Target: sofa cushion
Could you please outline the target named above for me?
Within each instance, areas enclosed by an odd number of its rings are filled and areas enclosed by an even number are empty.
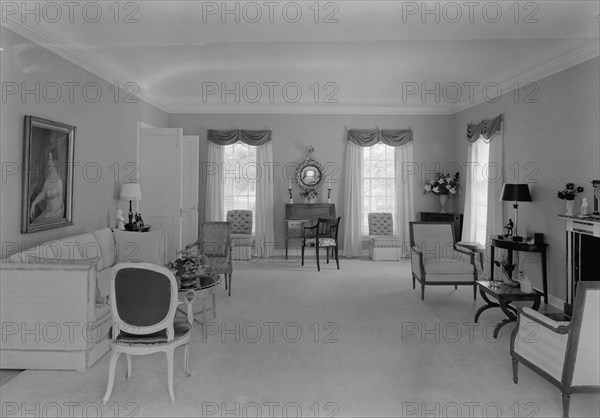
[[[97,240],[93,233],[86,233],[72,237],[77,242],[79,251],[82,258],[91,263],[96,264],[98,272],[104,269],[104,261],[102,257],[102,252]]]
[[[54,257],[58,260],[76,261],[77,260],[81,261],[83,259],[79,251],[78,244],[73,237],[68,237],[58,240],[50,241],[46,243],[48,245],[52,247],[54,253]],[[42,257],[49,258],[53,257],[44,256]]]
[[[110,228],[103,228],[105,229],[98,230],[93,233],[100,247],[102,255],[104,269],[111,267],[115,264],[116,259],[115,240],[112,232]]]
[[[458,258],[451,258],[431,256],[426,256],[424,259],[424,268],[426,273],[431,274],[473,274],[475,270],[475,266]]]
[[[10,263],[29,263],[29,256],[36,257],[55,258],[55,254],[52,246],[48,245],[48,243],[44,243],[12,255],[9,257]]]
[[[116,257],[118,262],[148,262],[160,265],[164,263],[162,254],[163,250],[163,230],[158,230],[143,232],[135,232],[115,230],[114,235],[117,252]]]
[[[96,268],[96,266],[83,259],[75,259],[69,260],[67,259],[49,258],[30,256],[29,261],[30,264],[40,263],[45,264],[72,264],[89,265],[92,267]],[[96,270],[95,278],[96,276],[95,293],[95,304],[105,304],[105,299],[99,289],[98,280],[98,275]]]

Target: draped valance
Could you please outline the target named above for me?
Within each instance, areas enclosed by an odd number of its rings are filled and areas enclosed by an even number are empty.
[[[491,119],[487,120],[483,120],[477,124],[468,124],[467,133],[467,140],[472,143],[476,142],[481,135],[487,140],[494,136],[497,132],[501,131],[503,118],[503,115],[499,115],[498,117]]]
[[[271,141],[272,137],[272,130],[243,130],[239,129],[237,130],[208,130],[208,141],[221,146],[230,145],[240,141],[248,145],[255,146],[261,146]]]
[[[370,147],[380,142],[381,142],[388,146],[397,147],[405,145],[413,140],[413,134],[412,130],[401,130],[397,129],[381,130],[376,129],[374,130],[348,130],[347,139],[350,142],[361,147]]]

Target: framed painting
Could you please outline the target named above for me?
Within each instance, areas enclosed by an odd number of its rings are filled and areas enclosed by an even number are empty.
[[[24,123],[24,139],[21,232],[24,234],[72,225],[73,205],[73,176],[75,131],[77,127],[32,116],[25,116]]]

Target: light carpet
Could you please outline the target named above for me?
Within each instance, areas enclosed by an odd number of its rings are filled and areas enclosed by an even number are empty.
[[[474,314],[483,301],[473,302],[471,287],[426,287],[425,301],[420,301],[420,291],[412,289],[409,262],[375,262],[368,260],[340,260],[341,270],[324,263],[317,273],[314,258],[309,256],[303,268],[296,259],[235,263],[231,298],[221,288],[217,295],[217,318],[208,323],[204,338],[199,325],[195,325],[190,361],[193,376],[186,378],[182,367],[183,349],[177,350],[174,377],[176,404],[170,404],[167,390],[166,361],[162,354],[133,358],[133,377],[125,380],[125,357],[120,358],[112,397],[104,408],[100,403],[106,389],[109,355],[104,356],[89,372],[27,370],[1,387],[2,416],[58,416],[109,416],[157,417],[162,416],[253,417],[257,416],[356,417],[384,416],[429,417],[463,416],[560,417],[562,412],[560,391],[521,364],[518,385],[513,384],[508,335],[515,325],[506,325],[497,341],[492,338],[493,325],[504,318],[499,310],[486,310],[479,325],[473,323]],[[571,417],[600,417],[600,404],[598,395],[572,395]]]

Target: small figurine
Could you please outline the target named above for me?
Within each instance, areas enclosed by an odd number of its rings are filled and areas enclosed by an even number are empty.
[[[588,202],[587,198],[583,198],[580,211],[580,217],[583,217],[588,215]]]
[[[508,223],[504,228],[508,229],[507,230],[507,236],[512,236],[513,234],[514,224],[512,220],[510,218]]]
[[[125,228],[125,219],[123,215],[123,211],[120,209],[118,209],[116,214],[117,224],[117,228],[120,230],[124,230]]]

